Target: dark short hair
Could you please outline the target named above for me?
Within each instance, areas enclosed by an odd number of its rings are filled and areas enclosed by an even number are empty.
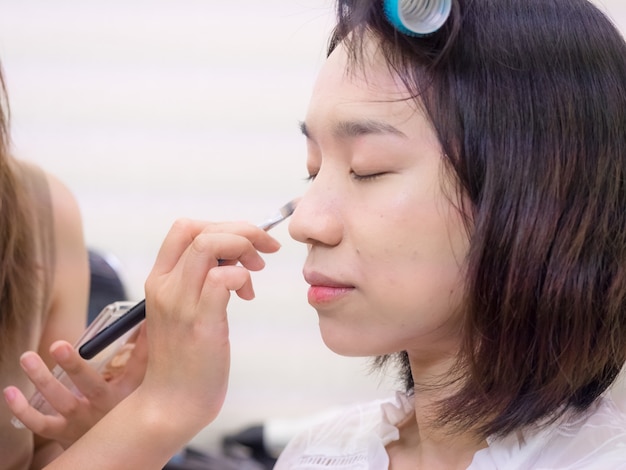
[[[567,411],[584,411],[615,381],[626,359],[626,48],[623,38],[606,16],[586,0],[453,0],[451,16],[441,30],[423,38],[404,35],[395,30],[385,18],[381,0],[338,0],[338,22],[330,41],[329,54],[341,41],[349,48],[353,66],[363,65],[363,37],[371,34],[378,40],[389,67],[403,79],[409,91],[421,104],[442,145],[446,167],[459,185],[455,200],[467,223],[470,245],[464,266],[466,273],[463,338],[456,378],[462,377],[456,393],[439,404],[440,423],[477,431],[481,435],[503,435],[525,426],[558,417]],[[405,352],[399,354],[409,390],[414,387]]]

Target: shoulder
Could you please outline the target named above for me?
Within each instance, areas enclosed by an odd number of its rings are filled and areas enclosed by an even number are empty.
[[[84,238],[82,217],[77,199],[69,187],[53,174],[42,169],[31,163],[24,163],[24,167],[28,169],[30,173],[37,176],[33,178],[37,181],[35,190],[40,200],[47,196],[49,200],[47,204],[42,200],[43,205],[49,210],[51,214],[43,214],[41,222],[51,227],[41,227],[45,231],[50,231],[52,242],[56,252],[56,262],[61,262],[62,264],[73,259],[70,255],[75,252],[80,257],[79,262],[84,263],[87,255]],[[40,187],[39,184],[45,184],[45,188]]]
[[[555,458],[563,462],[563,468],[606,469],[626,469],[626,409],[624,401],[611,390],[586,414],[572,417],[557,428],[553,438],[554,442]]]
[[[367,468],[387,468],[388,459],[385,447],[388,443],[398,439],[399,433],[396,425],[414,411],[411,402],[404,394],[398,394],[391,398],[356,404],[332,410],[322,419],[312,423],[308,428],[294,436],[280,456],[275,469],[284,470],[291,468],[305,468],[323,460],[324,467],[348,469]]]
[[[69,188],[57,176],[44,171],[44,176],[49,188],[50,198],[50,208],[52,217],[50,221],[51,226],[52,238],[55,254],[55,296],[64,292],[72,297],[70,285],[74,283],[74,288],[84,287],[83,291],[88,289],[84,284],[89,277],[88,253],[85,242],[82,217],[77,199]],[[69,290],[62,287],[68,283]]]
[[[19,170],[22,182],[28,187],[34,202],[39,206],[41,211],[51,211],[46,216],[53,216],[54,220],[58,220],[61,224],[82,225],[79,208],[76,198],[67,186],[58,178],[52,174],[46,171],[33,162],[22,160],[13,160],[15,165]]]
[[[79,228],[82,235],[82,221],[79,206],[77,200],[74,195],[66,185],[58,178],[50,173],[44,172],[50,190],[51,204],[55,219],[55,229],[62,236],[65,232],[64,228],[67,227],[73,230]]]
[[[548,468],[556,470],[577,470],[626,469],[626,404],[620,389],[623,383],[618,383],[603,396],[585,413],[573,413],[567,414],[555,422],[537,431],[520,433],[489,442],[489,448],[479,452],[475,457],[473,469],[484,468],[480,464],[486,461],[493,461],[500,468]]]
[[[79,205],[75,196],[68,186],[56,176],[29,163],[32,168],[38,169],[47,184],[50,199],[49,208],[51,217],[48,221],[52,234],[52,240],[56,253],[56,265],[60,268],[62,274],[66,264],[75,260],[84,266],[87,257],[83,229],[83,223]],[[56,273],[59,274],[59,268]]]

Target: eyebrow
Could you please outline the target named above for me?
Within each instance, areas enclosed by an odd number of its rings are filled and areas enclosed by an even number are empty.
[[[334,137],[339,139],[344,138],[351,138],[375,134],[391,134],[403,137],[407,137],[404,133],[395,127],[388,123],[381,121],[366,119],[364,120],[353,120],[336,122],[332,127],[332,133]],[[314,140],[306,124],[303,120],[300,124],[300,128],[303,135],[308,138]]]

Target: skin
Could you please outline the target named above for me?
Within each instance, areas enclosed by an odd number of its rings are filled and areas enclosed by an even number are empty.
[[[57,411],[57,415],[45,415],[28,405],[26,397],[17,389],[13,388],[13,393],[17,396],[14,400],[14,414],[19,417],[21,422],[38,435],[57,442],[64,450],[89,430],[92,426],[141,383],[144,375],[147,361],[147,349],[145,337],[145,328],[142,327],[136,338],[130,338],[135,346],[122,372],[111,380],[107,380],[78,355],[72,344],[63,340],[56,341],[50,348],[51,354],[68,375],[75,386],[81,393],[77,396],[56,379],[38,354],[29,351],[23,354],[20,360],[21,365],[31,380],[53,408]]]
[[[63,339],[69,342],[77,341],[85,326],[89,291],[89,267],[87,249],[84,241],[81,216],[77,202],[67,187],[53,175],[46,174],[50,192],[54,223],[53,227],[56,256],[54,282],[52,286],[50,307],[47,313],[47,321],[43,326],[37,347],[37,354],[31,352],[43,369],[53,366],[56,362],[50,352],[51,345],[55,340]],[[30,468],[39,468],[63,451],[58,443],[47,439],[48,436],[34,435],[34,449]],[[6,449],[13,454],[18,451],[14,449]]]
[[[289,229],[293,238],[309,246],[303,273],[311,287],[307,298],[318,314],[321,333],[327,346],[341,355],[370,356],[408,350],[416,384],[428,384],[448,370],[460,340],[458,312],[462,297],[463,261],[468,245],[466,230],[450,197],[451,182],[444,171],[440,146],[427,120],[413,101],[407,100],[403,87],[386,68],[371,41],[367,76],[346,73],[347,57],[341,46],[330,56],[319,75],[302,129],[307,137],[307,168],[313,179],[291,219]],[[263,269],[264,263],[258,254],[275,252],[280,246],[269,234],[251,225],[240,223],[207,223],[181,219],[170,229],[146,284],[147,368],[143,382],[48,468],[161,468],[178,449],[218,416],[227,390],[230,354],[227,307],[232,290],[244,300],[254,297],[249,271]],[[393,470],[424,468],[467,468],[475,452],[486,444],[469,435],[450,437],[445,430],[434,428],[428,406],[449,391],[439,387],[435,391],[416,394],[416,414],[400,425],[400,439],[387,447]],[[27,407],[14,392],[4,394],[16,415],[27,413]],[[217,260],[231,260],[221,266]],[[151,452],[136,452],[139,447]]]
[[[54,176],[47,174],[48,182],[50,187],[54,216],[54,228],[57,254],[56,261],[55,280],[52,293],[52,301],[47,320],[41,339],[39,352],[45,363],[49,366],[57,363],[50,352],[51,343],[61,338],[74,342],[82,333],[86,320],[86,312],[89,294],[89,261],[82,228],[82,220],[77,202],[68,188]]]
[[[461,273],[460,268],[468,243],[460,218],[442,188],[442,158],[440,146],[427,121],[377,57],[368,66],[367,77],[346,75],[346,53],[340,48],[330,56],[319,75],[303,127],[307,138],[307,168],[313,180],[290,222],[290,232],[293,238],[309,245],[309,253],[303,270],[305,279],[310,283],[309,301],[319,314],[322,337],[331,350],[343,355],[368,356],[412,349],[423,364],[419,368],[436,367],[442,350],[447,351],[458,341],[457,326],[451,313],[459,302]]]
[[[308,245],[309,249],[303,272],[310,286],[308,299],[319,315],[320,330],[327,347],[340,354],[351,356],[373,356],[408,350],[415,384],[428,385],[448,371],[460,340],[460,317],[457,313],[461,302],[464,257],[468,248],[468,238],[460,215],[450,198],[451,181],[444,170],[440,145],[428,121],[397,78],[389,72],[371,40],[368,45],[369,62],[365,64],[366,75],[358,68],[347,74],[347,54],[341,46],[333,52],[322,69],[314,89],[303,130],[307,138],[307,167],[313,181],[291,219],[290,232],[293,238]],[[438,387],[434,392],[416,393],[416,416],[401,426],[401,439],[389,447],[392,468],[415,468],[416,461],[424,468],[467,468],[476,450],[485,445],[470,435],[452,438],[433,426],[428,406],[447,392]]]
[[[85,329],[89,294],[89,268],[88,253],[85,244],[79,207],[74,197],[67,187],[53,175],[47,174],[54,214],[54,225],[57,259],[51,306],[37,351],[27,351],[20,357],[20,365],[31,381],[58,413],[58,415],[44,415],[28,405],[27,397],[16,387],[8,387],[7,392],[15,398],[8,405],[14,415],[28,428],[35,433],[35,452],[32,467],[38,469],[55,458],[87,431],[104,415],[140,384],[146,368],[147,352],[143,331],[136,343],[136,347],[122,375],[108,382],[77,354],[73,346]],[[83,396],[78,397],[55,379],[50,370],[57,364],[63,368]]]
[[[56,257],[55,280],[52,290],[52,299],[47,321],[43,330],[38,351],[45,364],[50,368],[55,362],[50,350],[54,340],[63,339],[72,343],[77,340],[84,328],[89,294],[89,265],[82,227],[82,220],[77,202],[67,187],[53,175],[46,174],[50,188],[54,220],[54,229],[57,253]],[[35,449],[31,468],[38,468],[57,456],[62,451],[57,443],[49,440],[46,436],[35,436]]]
[[[146,284],[146,338],[149,361],[142,383],[47,468],[52,469],[82,468],[101,469],[134,468],[159,469],[198,432],[215,419],[221,409],[227,388],[230,356],[228,336],[227,307],[232,291],[246,301],[255,297],[249,273],[264,268],[264,262],[258,253],[272,253],[280,247],[279,243],[264,231],[250,224],[242,223],[215,223],[181,220],[176,222],[166,237]],[[5,390],[5,398],[16,415],[25,412],[24,405],[12,390]],[[219,266],[218,260],[230,260]],[[150,449],[143,453],[137,449]]]

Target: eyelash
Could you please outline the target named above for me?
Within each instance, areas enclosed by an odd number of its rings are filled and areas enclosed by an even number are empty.
[[[383,172],[365,175],[359,175],[357,174],[353,171],[351,171],[351,175],[355,180],[360,181],[369,181],[374,180],[384,175],[385,173]],[[303,179],[307,182],[311,182],[314,181],[317,175],[318,174],[310,174]]]
[[[376,179],[384,175],[384,173],[382,172],[371,174],[363,175],[359,175],[352,171],[351,174],[354,179],[358,181],[371,181]]]

